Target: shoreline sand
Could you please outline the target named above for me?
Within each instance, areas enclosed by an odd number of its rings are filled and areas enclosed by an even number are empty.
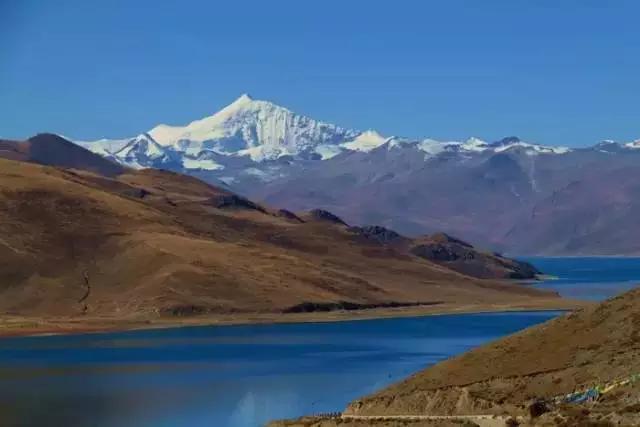
[[[79,316],[69,317],[36,317],[13,315],[0,315],[0,338],[9,337],[122,332],[138,330],[163,329],[186,327],[246,325],[333,322],[367,320],[403,317],[413,317],[439,315],[538,311],[557,311],[573,310],[592,305],[592,302],[572,300],[560,298],[551,298],[496,304],[484,304],[480,303],[462,304],[443,303],[445,304],[402,307],[303,313],[246,313],[190,316],[191,317],[131,317],[127,318]]]

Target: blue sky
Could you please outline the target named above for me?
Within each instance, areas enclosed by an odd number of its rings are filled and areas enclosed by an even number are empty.
[[[257,1],[0,0],[0,137],[23,138],[40,131],[51,131],[82,139],[132,136],[159,123],[180,124],[211,114],[246,91],[258,99],[268,99],[300,113],[348,127],[376,129],[387,135],[456,139],[477,136],[491,141],[510,134],[545,144],[587,145],[609,137],[623,142],[640,138],[640,33],[637,29],[640,1],[455,1]]]

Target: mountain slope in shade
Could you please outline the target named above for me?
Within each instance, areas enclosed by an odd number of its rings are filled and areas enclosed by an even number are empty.
[[[484,152],[471,156],[450,152],[441,152],[425,160],[423,153],[416,146],[381,147],[368,153],[354,153],[311,165],[272,181],[268,185],[245,187],[244,191],[252,197],[292,209],[304,209],[315,206],[333,211],[352,223],[377,223],[409,235],[442,231],[465,238],[481,246],[511,253],[564,255],[593,254],[639,254],[634,213],[639,210],[636,183],[640,177],[640,152],[615,145],[620,150],[581,149],[562,154],[540,153],[533,155],[519,147],[497,153]]]
[[[69,170],[58,167],[69,159],[52,156],[57,168],[0,158],[0,310],[7,314],[37,316],[77,316],[83,312],[120,319],[244,313],[282,313],[304,303],[327,304],[383,305],[392,303],[465,304],[550,304],[562,303],[554,295],[518,285],[472,278],[409,252],[405,248],[367,239],[328,213],[317,211],[298,215],[272,209],[189,176],[153,169],[139,171],[122,168],[107,176],[81,170],[78,164]],[[90,282],[89,298],[81,299],[87,290],[85,280]],[[62,151],[68,142],[55,140]],[[403,281],[397,282],[397,272],[402,272]]]
[[[596,169],[590,174],[584,174],[580,180],[572,181],[543,198],[532,206],[527,217],[509,229],[506,236],[513,250],[522,253],[531,253],[542,247],[553,253],[593,254],[598,253],[613,254],[640,254],[640,227],[635,226],[640,213],[640,165],[622,165],[612,170]]]

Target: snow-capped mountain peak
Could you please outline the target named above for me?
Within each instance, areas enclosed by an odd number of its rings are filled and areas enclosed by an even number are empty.
[[[316,146],[327,144],[335,145],[356,137],[359,132],[342,128],[334,125],[314,120],[267,101],[256,100],[245,94],[213,115],[194,121],[183,127],[164,125],[159,125],[149,132],[162,146],[171,146],[180,151],[190,150],[195,151],[210,150],[220,154],[242,156],[248,156],[255,161],[271,160],[284,156],[297,156],[313,152]]]
[[[251,102],[254,101],[250,94],[246,93],[244,93],[234,101],[231,105],[238,104],[243,105],[241,104],[246,104]]]
[[[255,99],[248,94],[244,94],[217,112],[182,126],[162,124],[133,138],[118,140],[102,140],[94,142],[77,142],[82,146],[126,165],[137,168],[152,167],[173,169],[182,172],[208,171],[209,175],[220,172],[220,176],[227,179],[240,180],[239,176],[259,177],[263,181],[282,176],[288,165],[295,164],[305,167],[307,161],[325,161],[345,153],[375,153],[379,147],[389,151],[404,150],[420,150],[425,160],[447,153],[463,160],[507,151],[532,156],[540,154],[558,154],[568,152],[566,148],[545,146],[527,143],[516,137],[509,137],[490,143],[475,137],[462,141],[386,137],[374,130],[361,131],[344,128],[299,114],[269,101]],[[640,148],[640,142],[628,143],[626,148]]]
[[[248,94],[242,94],[240,97],[213,115],[200,119],[191,122],[185,126],[174,126],[165,124],[161,124],[148,131],[158,143],[165,146],[174,145],[178,142],[186,140],[198,143],[221,136],[223,133],[220,128],[224,122],[239,112],[244,109],[256,109],[255,102],[266,102],[264,101],[256,101]]]
[[[488,145],[497,153],[503,152],[514,149],[518,149],[523,150],[527,155],[548,154],[564,154],[571,150],[567,147],[558,146],[558,147],[528,143],[515,136],[510,136],[494,142]]]
[[[143,133],[131,139],[123,148],[112,154],[119,156],[128,156],[134,153],[143,153],[150,158],[155,158],[164,154],[164,150],[154,139],[149,133]]]
[[[131,139],[130,141],[119,150],[111,154],[117,159],[129,167],[140,168],[148,167],[149,163],[160,161],[166,162],[169,156],[165,148],[159,145],[149,133],[143,133]]]

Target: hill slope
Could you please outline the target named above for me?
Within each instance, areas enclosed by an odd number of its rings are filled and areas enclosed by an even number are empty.
[[[118,164],[82,148],[71,142],[59,136],[45,133],[37,135],[24,141],[18,141],[0,140],[0,157],[11,159],[61,167],[85,170],[107,176],[114,176],[124,172],[125,168]]]
[[[602,390],[619,380],[632,378],[640,372],[640,289],[635,289],[601,304],[561,317],[438,364],[380,392],[352,403],[346,412],[356,414],[491,414],[529,415],[532,403],[539,401],[552,401],[554,397],[600,385]],[[612,388],[585,412],[580,405],[549,403],[540,412],[551,412],[532,422],[537,425],[639,425],[640,411],[637,404],[640,393],[640,380]]]
[[[528,303],[550,295],[526,287],[474,279],[397,249],[361,241],[362,236],[343,225],[324,220],[286,215],[186,176],[157,170],[129,171],[112,177],[0,159],[0,310],[10,314],[49,315],[76,315],[83,311],[86,303],[89,312],[102,315],[182,315],[208,313],[281,312],[306,302],[323,303],[347,302],[370,305],[391,303]],[[83,299],[87,290],[85,279],[90,283],[89,295]]]

